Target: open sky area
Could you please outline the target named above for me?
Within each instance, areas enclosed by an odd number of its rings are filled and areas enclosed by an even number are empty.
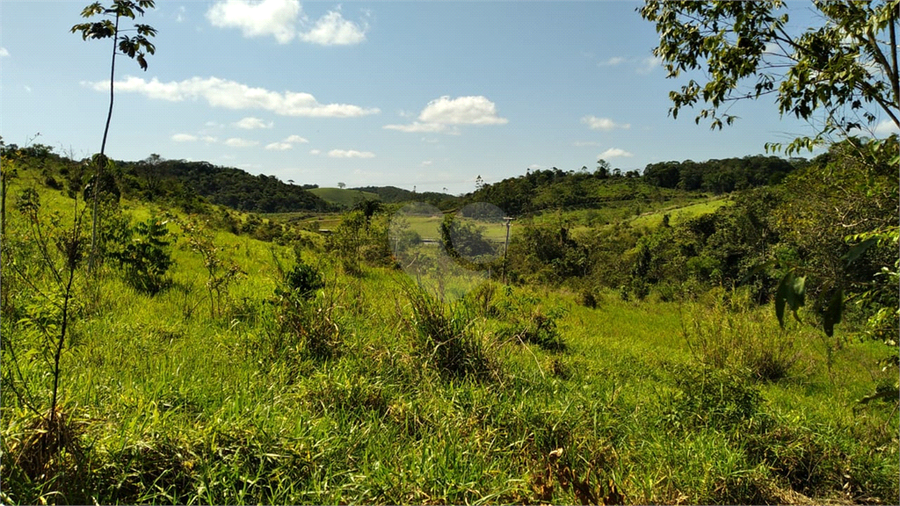
[[[715,132],[684,110],[677,120],[669,116],[668,92],[684,83],[686,78],[670,79],[652,53],[658,39],[654,27],[636,12],[642,3],[621,1],[539,2],[346,1],[342,3],[284,0],[164,1],[136,21],[156,27],[156,54],[147,56],[147,72],[127,57],[117,57],[115,106],[106,154],[116,159],[140,160],[154,152],[168,159],[202,160],[306,184],[362,186],[391,185],[421,191],[470,192],[478,175],[488,183],[525,173],[528,168],[593,169],[599,157],[624,170],[641,170],[649,163],[668,160],[703,160],[763,153],[766,141],[788,141],[798,134],[811,132],[807,124],[778,116],[773,98],[734,104],[729,112],[740,117],[733,126]],[[39,131],[37,141],[79,158],[99,151],[108,106],[111,42],[88,40],[70,32],[88,1],[0,1],[0,132],[5,142],[23,145]],[[790,12],[802,27],[808,4]]]

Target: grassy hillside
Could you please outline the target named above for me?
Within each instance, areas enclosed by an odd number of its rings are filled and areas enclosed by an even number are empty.
[[[508,286],[488,279],[465,291],[462,281],[431,285],[397,267],[387,247],[392,214],[327,216],[331,234],[324,236],[289,225],[271,242],[269,221],[211,206],[196,214],[127,196],[103,214],[104,261],[92,275],[85,269],[90,235],[86,206],[47,184],[55,169],[18,160],[7,190],[0,328],[4,401],[0,407],[0,474],[3,503],[614,503],[888,503],[900,502],[896,401],[859,403],[864,396],[893,388],[897,372],[878,362],[897,351],[865,336],[865,321],[850,314],[829,339],[817,325],[812,304],[780,326],[771,302],[759,304],[752,285],[738,288],[712,283],[703,269],[726,267],[742,239],[768,225],[756,215],[778,214],[774,190],[735,195],[734,202],[672,198],[653,206],[645,224],[628,224],[638,213],[626,206],[545,213],[514,223],[509,259],[520,281]],[[416,259],[425,274],[440,274],[441,264],[424,254]],[[407,225],[420,235],[438,219],[423,216]],[[619,288],[598,281],[616,274],[633,284]],[[681,293],[674,292],[671,278],[690,274]],[[50,410],[58,362],[58,404]],[[784,194],[817,195],[787,187]],[[670,215],[670,227],[661,226],[661,213]],[[802,175],[784,184],[807,184]],[[692,247],[696,256],[679,260]]]
[[[151,296],[132,282],[147,272],[124,270],[110,256],[93,277],[76,261],[66,338],[60,354],[59,405],[53,417],[47,417],[64,291],[50,266],[66,275],[67,244],[75,203],[61,191],[47,187],[42,173],[23,166],[9,185],[7,234],[3,242],[3,390],[0,473],[3,503],[391,503],[727,503],[897,503],[900,499],[896,402],[856,402],[877,387],[891,386],[897,375],[876,363],[891,350],[876,341],[855,341],[852,327],[837,327],[838,349],[817,328],[788,319],[782,330],[770,305],[756,305],[748,291],[716,288],[668,302],[655,293],[639,301],[603,287],[585,294],[534,284],[509,286],[488,280],[456,302],[442,302],[453,286],[429,293],[379,255],[390,214],[376,214],[369,225],[345,214],[328,238],[297,239],[284,246],[228,232],[202,217],[126,197],[104,221],[167,219],[163,250],[172,256],[163,289]],[[110,249],[152,243],[137,232],[128,240],[111,239]],[[814,316],[801,308],[802,321]]]
[[[381,200],[380,196],[374,193],[350,189],[328,188],[316,188],[309,191],[329,203],[345,208],[351,207],[357,203],[364,200]]]

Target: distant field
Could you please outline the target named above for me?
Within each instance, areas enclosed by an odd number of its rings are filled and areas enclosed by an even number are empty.
[[[635,227],[655,227],[661,224],[664,215],[668,214],[672,225],[703,215],[713,213],[722,206],[729,205],[732,201],[724,197],[717,197],[706,201],[679,207],[658,210],[651,213],[647,213],[636,217],[631,221],[631,225]]]
[[[347,207],[351,207],[358,202],[365,200],[381,200],[380,196],[374,193],[353,190],[334,188],[316,188],[309,191],[331,204],[333,204]]]

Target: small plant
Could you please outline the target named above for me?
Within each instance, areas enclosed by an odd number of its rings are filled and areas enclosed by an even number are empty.
[[[323,288],[325,284],[321,273],[314,267],[304,263],[299,260],[292,269],[284,275],[284,290],[290,294],[295,293],[305,299],[314,298],[316,290]]]
[[[696,360],[702,364],[719,369],[735,368],[746,371],[760,381],[775,381],[788,376],[800,356],[793,334],[773,324],[761,311],[751,309],[739,302],[726,302],[720,298],[710,309],[696,308],[682,325],[682,334]]]
[[[144,222],[139,222],[133,227],[125,228],[117,239],[118,248],[109,254],[117,262],[124,275],[126,282],[139,291],[153,296],[169,285],[170,281],[166,278],[166,273],[173,262],[168,247],[170,243],[170,237],[166,221],[160,221],[152,218]]]
[[[463,301],[450,305],[449,309],[442,303],[420,288],[407,287],[406,291],[413,311],[413,318],[410,322],[415,329],[419,351],[424,359],[445,375],[458,378],[466,377],[486,378],[494,374],[493,367],[482,344],[472,332],[472,316]]]
[[[79,449],[74,430],[61,406],[63,355],[69,340],[76,311],[76,274],[83,258],[85,240],[82,227],[83,210],[75,200],[71,225],[66,224],[58,214],[43,215],[38,191],[27,189],[17,199],[16,208],[25,219],[26,228],[21,230],[23,238],[12,241],[5,239],[2,246],[4,269],[9,268],[26,293],[18,294],[28,298],[16,322],[10,327],[16,331],[3,335],[3,385],[15,395],[21,407],[30,410],[34,416],[19,440],[10,444],[9,451],[17,467],[32,481],[43,480],[50,491],[61,485],[56,482],[66,452],[77,453]],[[33,368],[45,363],[49,370],[34,374]],[[38,399],[48,391],[49,403],[45,404]],[[52,385],[42,384],[46,378]]]
[[[200,224],[193,221],[188,221],[182,224],[190,249],[200,254],[203,258],[208,277],[206,284],[210,305],[210,313],[211,317],[217,316],[221,310],[223,303],[223,299],[227,296],[229,285],[244,273],[237,264],[224,258],[222,254],[224,249],[214,243],[212,235],[204,224]]]

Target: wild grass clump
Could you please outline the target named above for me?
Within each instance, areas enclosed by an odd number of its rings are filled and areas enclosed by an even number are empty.
[[[406,292],[411,304],[413,316],[409,322],[414,328],[417,349],[423,361],[437,368],[441,373],[450,377],[486,379],[497,375],[496,366],[489,357],[483,343],[474,332],[474,315],[464,302],[451,303],[448,307],[421,288],[407,287]]]
[[[730,431],[751,420],[755,423],[763,422],[766,416],[760,411],[761,397],[759,390],[737,371],[716,369],[705,367],[676,367],[674,381],[678,391],[669,400],[663,415],[669,426],[676,429],[684,429],[711,428],[717,430]]]
[[[720,369],[732,368],[746,371],[760,381],[775,381],[788,377],[801,357],[801,352],[795,335],[781,328],[769,313],[758,308],[752,309],[739,298],[727,300],[719,296],[710,308],[693,305],[682,323],[682,335],[695,359],[701,364]]]

